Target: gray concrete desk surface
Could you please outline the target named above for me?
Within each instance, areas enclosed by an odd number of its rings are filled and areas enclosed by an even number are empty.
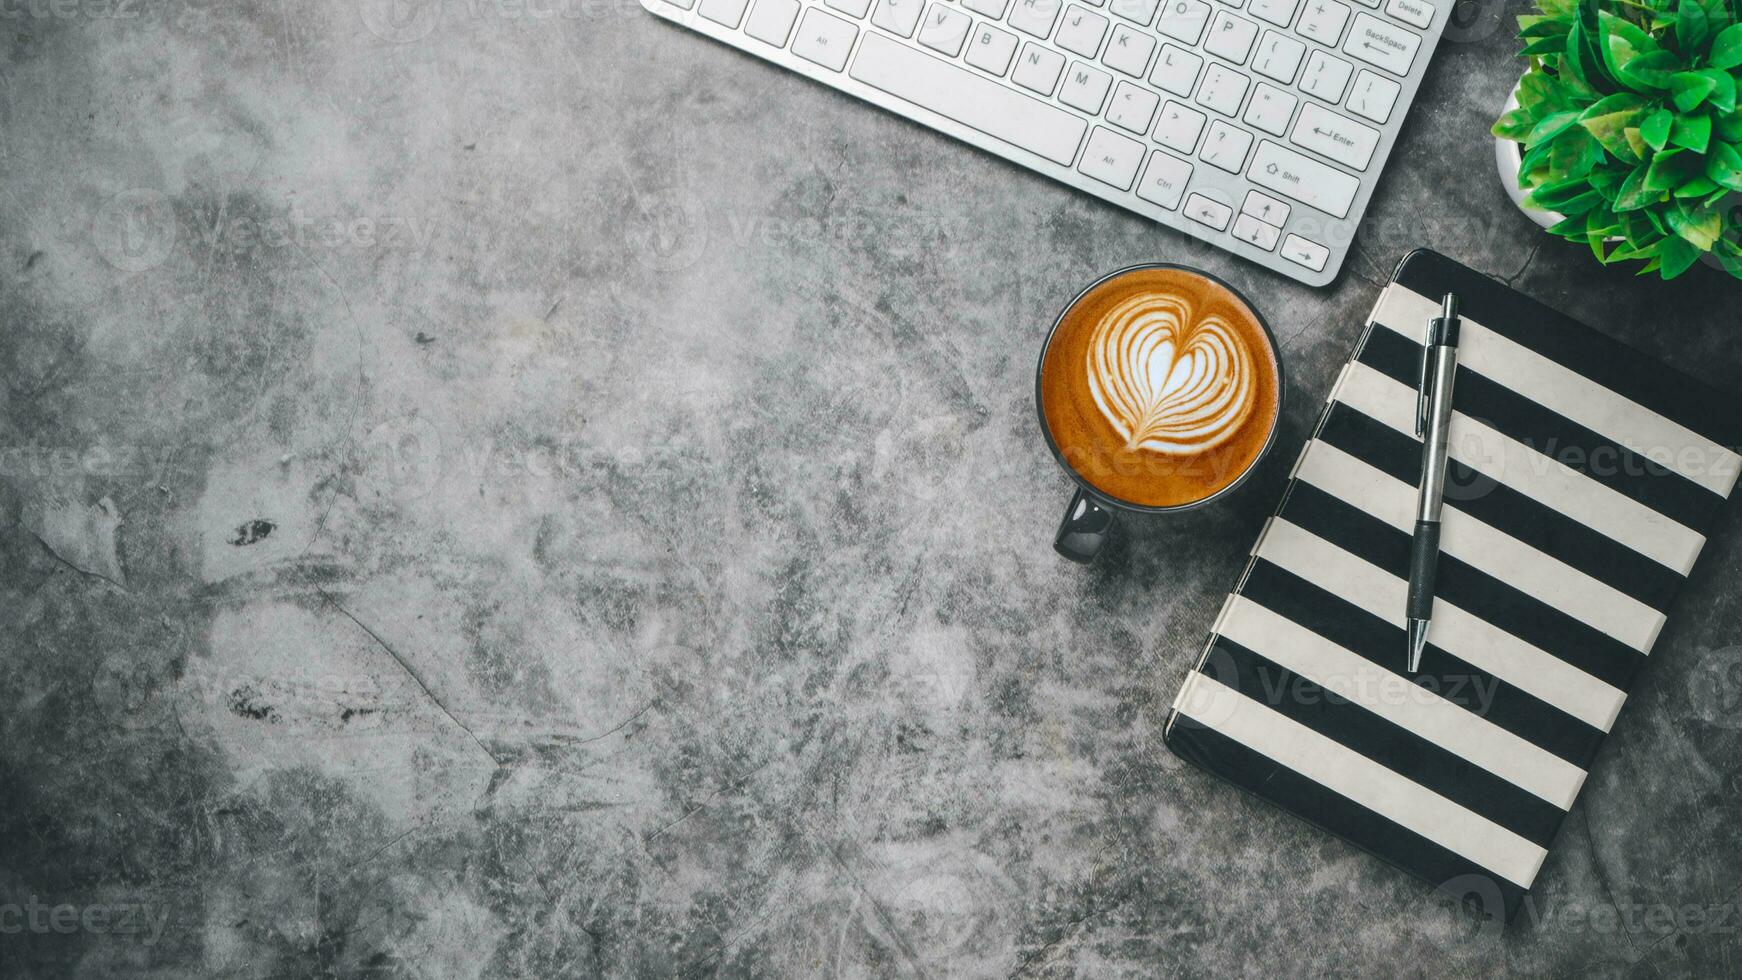
[[[1311,291],[648,16],[626,0],[211,3],[194,0],[47,0],[7,8],[0,87],[0,407],[0,802],[0,928],[0,972],[41,976],[807,976],[1734,975],[1740,967],[1742,708],[1736,515],[1716,534],[1541,876],[1531,909],[1502,937],[1452,913],[1415,881],[1185,766],[1161,747],[1155,727],[1387,274],[1408,247],[1433,246],[1722,387],[1742,386],[1736,285],[1705,269],[1671,286],[1597,268],[1578,248],[1545,238],[1503,199],[1485,130],[1516,73],[1507,6],[1471,7],[1438,52],[1347,271],[1331,289]],[[1136,527],[1093,569],[1069,566],[1048,547],[1066,492],[1034,424],[1030,376],[1044,328],[1062,301],[1099,272],[1149,258],[1198,262],[1253,296],[1279,332],[1289,378],[1281,450],[1228,505]]]

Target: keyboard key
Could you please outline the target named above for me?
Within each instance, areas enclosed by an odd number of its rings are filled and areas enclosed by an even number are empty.
[[[1014,5],[1007,22],[1012,28],[1042,39],[1046,38],[1051,34],[1052,28],[1058,17],[1061,6],[1060,0],[1014,0]]]
[[[1315,48],[1308,57],[1306,66],[1298,86],[1309,94],[1335,104],[1340,101],[1348,83],[1352,68],[1350,64]]]
[[[1196,97],[1197,102],[1231,118],[1237,112],[1243,100],[1249,81],[1247,77],[1221,64],[1212,63],[1205,72]]]
[[[1216,120],[1211,123],[1199,156],[1203,160],[1231,173],[1239,173],[1253,140],[1252,134],[1221,120]]]
[[[1158,142],[1184,154],[1190,154],[1195,150],[1198,139],[1207,120],[1204,114],[1173,101],[1168,101],[1163,108],[1160,121],[1157,125],[1153,138]]]
[[[1150,82],[1157,87],[1181,96],[1190,96],[1203,64],[1202,57],[1168,43],[1163,49],[1150,76]]]
[[[1122,190],[1128,190],[1143,159],[1144,148],[1142,144],[1097,125],[1092,132],[1078,169],[1088,175]]]
[[[1329,46],[1336,46],[1352,10],[1345,4],[1332,0],[1307,0],[1306,8],[1296,26],[1296,33]]]
[[[1214,228],[1219,231],[1226,229],[1233,213],[1232,208],[1220,202],[1213,200],[1201,193],[1193,193],[1186,201],[1184,213],[1193,220]]]
[[[1339,218],[1346,217],[1361,184],[1357,178],[1269,140],[1261,141],[1247,174],[1248,179],[1260,186]]]
[[[1053,50],[1031,43],[1025,45],[1012,78],[1017,84],[1048,96],[1053,92],[1065,63],[1064,57]]]
[[[1342,48],[1344,52],[1399,76],[1406,75],[1422,40],[1419,35],[1366,13],[1357,15],[1349,36]]]
[[[1368,7],[1377,9],[1383,0],[1359,0],[1357,1]]]
[[[1272,135],[1280,136],[1285,133],[1299,101],[1296,97],[1267,83],[1259,83],[1243,118],[1245,122]]]
[[[1253,16],[1276,26],[1286,28],[1290,23],[1300,0],[1252,0],[1248,10]]]
[[[1357,77],[1348,105],[1349,109],[1359,115],[1382,124],[1388,120],[1401,87],[1395,82],[1364,68]]]
[[[1251,215],[1261,221],[1279,227],[1285,224],[1292,209],[1289,205],[1256,190],[1250,190],[1247,194],[1241,208],[1241,213]]]
[[[1147,133],[1159,101],[1158,96],[1148,90],[1121,80],[1115,90],[1107,115],[1108,121],[1122,128],[1141,136]]]
[[[1273,31],[1267,31],[1259,44],[1257,53],[1253,61],[1253,67],[1256,72],[1286,84],[1292,83],[1306,51],[1306,46],[1295,38]]]
[[[799,10],[799,3],[795,0],[757,0],[744,29],[750,36],[777,47],[784,47]],[[910,3],[917,3],[917,0],[906,0]]]
[[[1290,142],[1357,170],[1365,170],[1381,137],[1378,131],[1314,103],[1309,103],[1301,113],[1290,137]]]
[[[873,32],[866,33],[849,74],[856,80],[971,127],[1004,142],[1067,166],[1073,164],[1087,124],[1074,114],[1019,93],[1004,85]]]
[[[1008,0],[962,0],[963,6],[972,11],[993,20],[1001,20]]]
[[[1157,0],[1112,0],[1108,9],[1116,16],[1129,20],[1141,26],[1148,26],[1155,14],[1157,7]]]
[[[1198,43],[1211,12],[1210,5],[1200,0],[1166,0],[1155,28],[1161,34],[1194,46]]]
[[[923,0],[877,0],[877,6],[872,18],[873,25],[906,38],[912,35],[923,8]]]
[[[831,8],[856,18],[863,18],[870,9],[871,0],[826,0],[827,5]]]
[[[1185,190],[1192,169],[1192,165],[1160,151],[1151,151],[1149,162],[1136,190],[1137,195],[1141,198],[1169,210],[1176,209]]]
[[[1090,114],[1098,114],[1105,100],[1112,76],[1078,62],[1073,64],[1059,93],[1059,99],[1066,104]]]
[[[1248,214],[1241,214],[1235,222],[1232,231],[1234,237],[1268,251],[1274,250],[1281,233],[1279,228],[1261,221]]]
[[[1092,59],[1098,54],[1108,23],[1107,18],[1073,4],[1066,12],[1055,41],[1061,48]]]
[[[923,45],[953,57],[959,54],[972,22],[970,17],[960,11],[934,2],[928,10],[919,33],[919,41]]]
[[[1385,7],[1386,13],[1399,20],[1425,30],[1431,25],[1435,11],[1433,5],[1423,0],[1389,0]]]
[[[1132,77],[1141,78],[1146,69],[1157,42],[1153,36],[1144,31],[1122,24],[1116,24],[1102,58],[1103,63]]]
[[[1291,261],[1315,271],[1323,271],[1330,250],[1324,246],[1291,233],[1285,238],[1280,254]]]
[[[697,9],[700,16],[733,29],[738,27],[749,0],[702,0]]]
[[[793,54],[835,71],[841,71],[846,64],[859,28],[850,22],[813,7],[806,10],[792,45]]]
[[[1251,49],[1257,33],[1257,24],[1224,11],[1218,13],[1212,21],[1209,33],[1203,44],[1204,49],[1212,54],[1236,64],[1244,63]]]
[[[981,25],[975,32],[968,49],[966,59],[968,64],[1002,77],[1009,66],[1017,46],[1017,36],[993,27]]]

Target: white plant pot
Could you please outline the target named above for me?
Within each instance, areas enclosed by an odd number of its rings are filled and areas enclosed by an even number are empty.
[[[1559,213],[1526,207],[1524,203],[1526,192],[1518,187],[1518,175],[1522,159],[1521,144],[1495,136],[1495,155],[1497,167],[1503,188],[1519,210],[1537,224],[1546,229],[1563,220],[1564,216]],[[1503,112],[1508,113],[1519,107],[1516,84],[1506,102]]]

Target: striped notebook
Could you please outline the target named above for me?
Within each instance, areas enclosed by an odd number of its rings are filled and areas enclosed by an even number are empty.
[[[1738,402],[1434,252],[1406,256],[1376,306],[1353,359],[1339,375],[1319,425],[1168,716],[1165,741],[1176,754],[1431,882],[1498,896],[1506,919],[1519,908],[1624,701],[1738,476]],[[1430,642],[1417,677],[1405,675],[1404,589],[1421,448],[1413,433],[1421,336],[1447,290],[1459,294],[1463,316],[1440,560]]]

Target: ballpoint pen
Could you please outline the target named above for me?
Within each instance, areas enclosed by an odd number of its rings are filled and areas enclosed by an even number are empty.
[[[1444,478],[1447,465],[1447,439],[1452,410],[1452,393],[1460,331],[1457,296],[1449,292],[1443,296],[1440,316],[1429,321],[1421,359],[1415,434],[1422,439],[1421,471],[1410,559],[1406,608],[1408,647],[1407,669],[1411,674],[1417,671],[1427,640],[1435,591]]]

